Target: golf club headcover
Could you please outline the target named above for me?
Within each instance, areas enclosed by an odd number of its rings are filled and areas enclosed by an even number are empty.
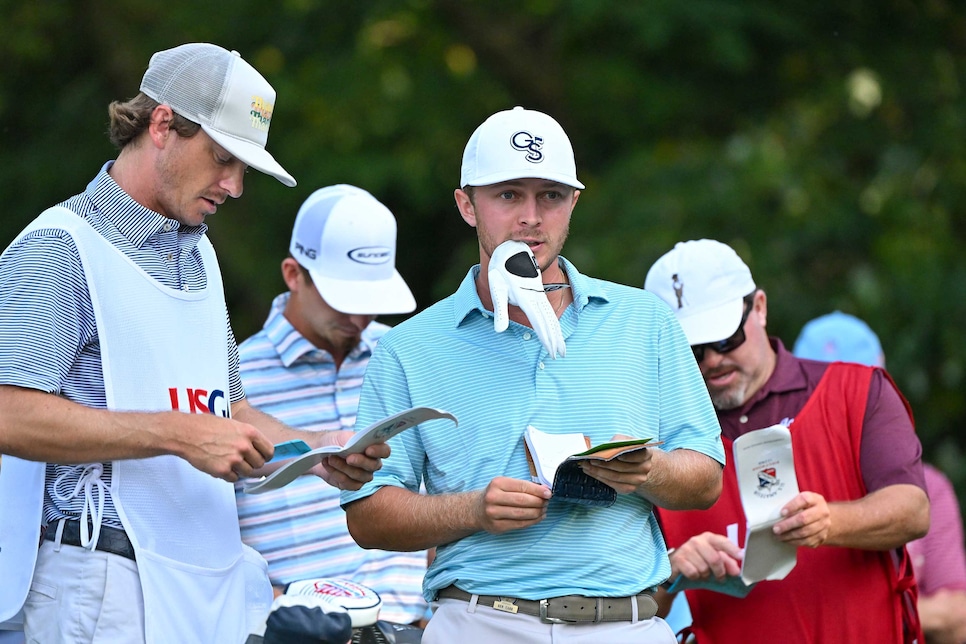
[[[372,625],[376,622],[382,602],[378,592],[364,585],[346,579],[336,578],[318,578],[314,579],[299,580],[289,583],[285,590],[285,596],[312,597],[336,604],[347,610],[353,629]]]
[[[352,638],[352,620],[346,609],[331,599],[316,596],[283,594],[275,599],[266,621],[263,639],[264,644],[345,644]]]
[[[499,245],[494,251],[489,262],[488,275],[489,286],[494,309],[494,330],[499,333],[508,329],[508,303],[521,308],[544,347],[554,360],[558,354],[563,358],[567,352],[557,316],[545,292],[540,269],[529,247],[523,242],[509,240]]]

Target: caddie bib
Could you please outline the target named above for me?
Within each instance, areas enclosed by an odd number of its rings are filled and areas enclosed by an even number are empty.
[[[220,272],[213,248],[205,236],[198,242],[208,280],[205,290],[189,292],[169,288],[156,281],[76,214],[62,207],[47,209],[23,234],[39,228],[63,229],[72,235],[84,265],[97,325],[108,409],[119,411],[175,411],[229,417],[230,411],[225,302]],[[180,457],[166,456],[112,462],[111,492],[115,506],[135,550],[144,599],[146,642],[222,642],[234,644],[246,640],[245,567],[232,485],[195,469]],[[38,513],[43,489],[24,490],[28,498],[35,498]]]
[[[694,622],[691,629],[699,644],[752,644],[778,641],[796,644],[860,642],[901,644],[915,638],[920,629],[914,609],[915,586],[903,548],[894,562],[890,552],[828,546],[798,549],[796,567],[782,580],[760,582],[744,599],[706,590],[686,590]],[[873,368],[855,364],[834,363],[829,366],[811,396],[790,425],[799,489],[821,493],[829,503],[850,501],[864,497],[867,493],[861,470],[861,438]],[[729,524],[737,523],[742,529],[746,522],[735,473],[731,439],[722,438],[727,456],[722,495],[708,511],[659,511],[668,547],[678,547],[692,536],[706,531],[725,535]],[[835,601],[829,593],[846,599]]]

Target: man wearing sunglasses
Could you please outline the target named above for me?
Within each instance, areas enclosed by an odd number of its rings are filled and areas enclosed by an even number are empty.
[[[739,435],[781,423],[790,429],[800,493],[782,508],[782,518],[773,528],[778,539],[798,546],[796,566],[783,580],[760,582],[743,598],[706,590],[686,590],[697,642],[882,642],[922,642],[915,605],[915,584],[904,545],[928,531],[929,507],[921,465],[921,447],[916,436],[908,404],[884,369],[849,363],[828,363],[796,358],[766,332],[767,300],[765,292],[757,287],[747,267],[730,246],[708,239],[679,243],[650,267],[644,286],[672,307],[689,341],[717,413],[728,458],[722,495],[710,511],[658,511],[671,554],[672,580],[679,574],[690,579],[739,576],[743,551],[725,535],[744,532],[745,523],[731,455],[731,444]],[[671,605],[668,593],[661,593],[664,607]]]

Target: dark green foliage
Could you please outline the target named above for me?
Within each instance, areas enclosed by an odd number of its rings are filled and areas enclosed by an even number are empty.
[[[6,5],[0,27],[0,129],[6,214],[0,222],[0,239],[8,241],[42,209],[80,190],[113,152],[105,135],[108,102],[134,94],[151,52],[188,41],[210,41],[238,50],[274,84],[279,94],[268,148],[300,182],[293,190],[257,173],[249,174],[244,198],[223,207],[209,223],[222,264],[236,333],[241,340],[259,328],[272,297],[283,288],[278,269],[299,204],[315,188],[342,182],[366,187],[389,206],[399,219],[400,268],[423,308],[452,290],[475,257],[475,238],[453,206],[462,148],[471,131],[491,112],[518,104],[550,112],[574,139],[580,177],[586,183],[565,254],[588,273],[639,286],[650,264],[678,240],[710,236],[734,245],[769,294],[769,328],[791,346],[804,321],[836,308],[865,318],[881,336],[890,370],[913,405],[927,458],[939,463],[966,493],[964,378],[966,374],[966,255],[960,249],[966,235],[966,8],[947,0],[819,3],[712,0],[632,2],[593,0],[358,0],[236,1],[230,4],[38,1]]]

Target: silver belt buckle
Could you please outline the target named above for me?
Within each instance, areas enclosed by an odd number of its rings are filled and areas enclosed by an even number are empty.
[[[576,623],[576,621],[550,617],[548,615],[549,599],[541,599],[539,602],[539,617],[542,622],[560,624],[569,624]]]

